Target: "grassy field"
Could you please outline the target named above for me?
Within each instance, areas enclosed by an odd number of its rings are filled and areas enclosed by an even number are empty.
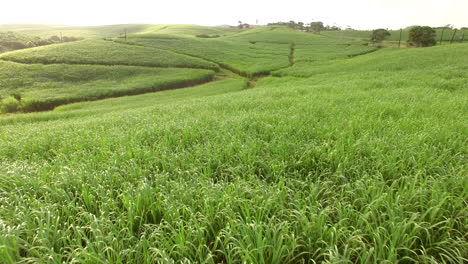
[[[5,24],[0,26],[0,31],[10,31],[35,36],[47,38],[54,36],[66,35],[78,37],[91,38],[112,38],[121,36],[126,30],[128,34],[132,34],[147,30],[155,26],[151,25],[139,24],[112,25],[104,26],[98,26],[78,27],[62,25],[34,24],[13,24],[11,25]]]
[[[288,66],[289,44],[278,45],[266,44],[253,44],[248,42],[234,41],[227,41],[223,38],[217,39],[204,39],[200,38],[176,36],[156,34],[150,34],[148,35],[136,35],[130,38],[129,42],[147,47],[152,47],[167,50],[200,58],[214,62],[239,74],[246,76],[250,76],[266,74],[274,70],[280,69]]]
[[[212,80],[214,76],[214,71],[198,69],[154,68],[118,66],[63,65],[54,64],[50,65],[41,65],[35,64],[29,65],[0,61],[0,99],[0,109],[4,112],[11,112],[22,111],[26,112],[48,110],[60,105],[74,102],[94,100],[111,97],[138,94],[176,88],[203,83]],[[17,104],[9,111],[5,110],[7,100]],[[16,102],[12,101],[12,96],[17,98]]]
[[[49,110],[59,105],[74,102],[100,99],[125,95],[131,95],[198,84],[212,80],[214,76],[214,71],[219,71],[219,65],[208,61],[165,50],[148,47],[138,46],[102,40],[86,40],[72,43],[59,44],[5,53],[0,56],[0,113],[21,111],[25,112],[45,110]],[[154,68],[156,67],[173,67],[170,69]]]
[[[146,47],[128,45],[111,41],[99,40],[86,40],[70,43],[60,44],[12,52],[0,55],[0,60],[5,60],[26,63],[57,64],[57,63],[76,64],[116,65],[148,66],[149,67],[172,67],[195,68],[200,68],[218,70],[218,65],[199,59],[179,54],[169,51]]]
[[[38,37],[48,38],[52,36],[68,35],[77,37],[81,37],[89,39],[104,38],[121,38],[125,33],[130,34],[146,34],[157,33],[186,36],[194,36],[202,34],[213,35],[219,35],[224,36],[243,31],[235,28],[210,27],[193,25],[182,25],[162,24],[158,25],[142,24],[104,25],[106,26],[85,26],[81,27],[62,25],[32,24],[16,24],[10,25],[6,24],[2,25],[0,23],[0,31],[9,31]]]
[[[0,53],[15,50],[27,48],[52,44],[55,43],[51,40],[47,39],[42,39],[38,37],[35,37],[27,35],[20,34],[12,32],[0,32]]]
[[[98,115],[130,109],[148,108],[155,104],[174,103],[185,100],[202,97],[206,97],[221,94],[239,91],[247,88],[247,82],[242,79],[223,79],[198,86],[178,89],[171,89],[167,91],[131,96],[126,96],[91,102],[84,102],[62,105],[54,108],[54,111],[8,115],[0,118],[0,125],[10,125],[30,123],[44,122],[53,120],[76,119],[86,116]]]
[[[189,88],[65,105],[48,112],[7,115],[0,117],[0,260],[4,263],[331,263],[466,263],[468,259],[468,185],[467,154],[468,44],[416,49],[384,49],[375,51],[358,41],[336,39],[279,29],[254,29],[211,39],[197,39],[189,29],[185,36],[150,33],[132,35],[128,42],[194,56],[251,74],[285,68],[252,82],[222,68],[213,82]],[[71,83],[83,81],[93,87],[92,82],[126,82],[127,87],[157,71],[155,79],[188,69],[160,69],[144,67],[84,65],[28,65],[0,62],[11,67],[24,68],[24,88],[43,80]],[[289,60],[292,38],[297,42],[294,47],[294,65]],[[214,74],[208,70],[192,69],[200,73]],[[14,80],[11,74],[2,79]],[[137,49],[144,47],[121,44]],[[41,90],[34,86],[30,92]]]
[[[191,25],[173,25],[169,24],[165,25],[152,25],[143,30],[137,33],[140,35],[143,35],[156,33],[157,34],[173,35],[184,36],[189,36],[193,37],[199,35],[205,34],[206,35],[213,35],[226,36],[238,33],[244,31],[236,28],[209,27],[205,26]]]
[[[354,39],[369,40],[373,32],[369,30],[344,30],[340,31],[325,31],[321,33],[326,36],[330,36],[345,39]],[[468,40],[468,29],[458,30],[456,32],[452,29],[445,29],[442,36],[442,29],[436,29],[436,38],[439,44],[441,37],[444,44],[451,41],[453,36],[455,42],[460,40],[460,39],[464,34],[464,41],[467,42]],[[400,36],[400,30],[388,30],[391,34],[386,41],[389,42],[394,42],[398,43]],[[404,43],[408,40],[408,36],[409,30],[402,30],[402,43]]]
[[[344,56],[332,60],[308,61],[300,61],[292,67],[273,72],[274,76],[285,76],[290,75],[298,77],[307,77],[319,74],[326,74],[330,75],[355,73],[359,74],[363,72],[392,72],[390,73],[412,72],[419,82],[424,82],[430,85],[447,80],[458,80],[453,87],[466,87],[466,80],[468,76],[467,65],[463,59],[468,56],[467,44],[453,44],[430,49],[402,49],[392,48],[384,49],[354,57],[348,58]],[[398,78],[403,82],[408,81],[406,78]]]
[[[202,39],[162,34],[138,34],[131,36],[129,42],[149,47],[154,47],[202,58],[211,61],[240,74],[249,77],[269,74],[273,71],[289,67],[292,63],[289,57],[291,50],[291,44],[293,44],[297,55],[292,61],[316,61],[333,59],[374,50],[376,48],[365,46],[359,41],[346,41],[293,31],[284,27],[264,27],[242,32],[215,39]]]

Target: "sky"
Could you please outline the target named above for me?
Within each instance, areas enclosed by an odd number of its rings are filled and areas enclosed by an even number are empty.
[[[251,24],[265,24],[270,22],[295,20],[304,22],[321,21],[331,25],[335,24],[342,27],[350,26],[356,29],[368,29],[383,28],[396,29],[414,25],[442,26],[449,24],[459,27],[468,27],[468,0],[320,0],[289,0],[285,1],[263,0],[237,0],[233,1],[215,0],[194,0],[190,1],[172,0],[163,1],[157,0],[7,0],[0,0],[0,24],[25,23],[50,24],[60,24],[82,26],[137,23],[154,24],[182,24],[217,25],[228,24],[235,25],[239,20]]]

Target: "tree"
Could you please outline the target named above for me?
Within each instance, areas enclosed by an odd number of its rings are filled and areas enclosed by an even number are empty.
[[[321,31],[325,29],[323,22],[319,21],[315,22],[311,22],[310,25],[310,29],[314,32],[318,34],[320,34]]]
[[[295,21],[291,20],[288,22],[288,27],[295,29],[296,28],[296,24]]]
[[[373,30],[371,37],[371,41],[375,43],[379,43],[381,42],[387,37],[391,35],[389,31],[385,29],[375,29],[377,30]]]
[[[296,28],[300,30],[303,30],[304,28],[304,23],[302,22],[298,22]]]
[[[428,26],[416,26],[411,28],[409,32],[408,43],[417,47],[427,47],[432,46],[436,44],[436,31],[432,28]]]

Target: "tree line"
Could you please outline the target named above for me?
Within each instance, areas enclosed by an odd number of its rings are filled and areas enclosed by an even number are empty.
[[[57,43],[78,41],[84,38],[80,38],[71,36],[57,36],[55,35],[48,38],[44,38],[33,36],[28,36],[9,31],[7,32],[0,32],[0,52],[5,51],[9,51],[28,48],[48,45]]]
[[[416,26],[410,26],[404,30],[408,30],[408,38],[406,42],[411,46],[418,47],[427,47],[435,45],[437,43],[436,34],[436,29],[442,29],[442,37],[443,35],[443,30],[448,29],[454,29],[452,25],[449,24],[442,27]],[[277,25],[290,27],[292,29],[319,34],[323,31],[339,31],[343,29],[335,25],[331,26],[327,25],[320,21],[316,21],[308,23],[291,21],[287,22],[277,22],[267,24],[270,26]],[[380,43],[392,34],[386,29],[380,28],[372,31],[370,38],[372,43]],[[240,24],[239,28],[249,28],[244,24]],[[344,30],[353,30],[349,25]],[[464,34],[460,39],[460,41],[464,41]],[[458,30],[466,30],[467,28],[463,27]],[[453,36],[451,42],[454,41]],[[455,31],[459,29],[455,29]]]
[[[436,29],[441,30],[440,43],[442,44],[444,34],[444,30],[449,29],[454,30],[451,37],[450,44],[454,41],[464,41],[464,33],[459,40],[455,40],[455,35],[458,29],[454,29],[449,25],[442,27],[435,27],[435,28],[427,26],[412,26],[405,29],[408,30],[408,37],[407,42],[410,46],[419,47],[428,47],[433,46],[437,44],[437,38]],[[387,37],[391,36],[391,32],[386,29],[381,28],[373,30],[370,39],[372,43],[380,43],[384,41]],[[401,33],[402,29],[400,32],[400,43],[401,41]],[[461,28],[462,31],[467,28]]]
[[[341,28],[335,25],[331,26],[332,25],[326,25],[322,22],[321,21],[309,22],[311,23],[297,22],[296,22],[292,20],[288,22],[280,22],[270,23],[268,24],[269,26],[274,25],[278,25],[287,26],[293,29],[309,32],[313,32],[318,34],[322,31],[335,31],[342,30]],[[349,27],[346,29],[350,30],[353,29]]]

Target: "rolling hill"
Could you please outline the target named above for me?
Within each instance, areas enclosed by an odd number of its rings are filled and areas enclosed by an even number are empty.
[[[58,104],[49,112],[6,114],[0,117],[0,258],[5,263],[419,263],[465,263],[468,255],[466,204],[468,198],[467,155],[468,43],[422,48],[400,49],[376,49],[358,41],[292,31],[282,27],[266,27],[248,30],[162,25],[150,25],[123,39],[108,41],[94,39],[6,53],[0,56],[0,96],[21,103],[28,97],[47,101],[61,95],[84,100],[73,104]],[[159,84],[193,82],[199,80],[211,82],[191,87],[154,93]],[[148,87],[143,94],[83,102],[94,96],[115,89],[132,95]],[[218,34],[217,38],[198,38],[199,34]],[[178,68],[180,62],[188,68]]]

